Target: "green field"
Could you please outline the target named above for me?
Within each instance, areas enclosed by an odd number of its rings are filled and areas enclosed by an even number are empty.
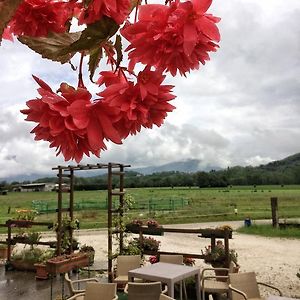
[[[288,218],[300,218],[300,186],[267,186],[247,187],[243,187],[202,189],[196,188],[150,188],[126,189],[127,193],[133,196],[135,203],[134,207],[127,215],[128,219],[138,217],[144,219],[155,217],[161,224],[174,223],[187,223],[226,220],[242,220],[246,218],[257,219],[271,218],[270,197],[278,197],[279,202],[279,217],[283,219]],[[6,195],[0,196],[0,223],[4,223],[8,219],[16,216],[16,209],[32,209],[32,201],[38,201],[48,208],[42,213],[37,216],[36,220],[41,221],[56,221],[56,215],[54,211],[57,205],[57,193],[53,192],[11,192]],[[107,191],[79,191],[75,193],[75,216],[80,220],[81,228],[92,228],[105,227],[107,220],[107,213],[106,209]],[[64,201],[66,204],[68,194],[64,194]],[[238,215],[234,214],[234,208],[238,208]]]

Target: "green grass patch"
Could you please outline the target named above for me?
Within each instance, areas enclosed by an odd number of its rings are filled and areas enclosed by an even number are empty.
[[[266,237],[274,237],[291,238],[295,238],[300,239],[300,229],[298,228],[286,228],[282,229],[278,228],[275,228],[271,225],[260,225],[254,224],[248,227],[241,227],[237,229],[237,233],[238,232],[246,234],[258,235]]]
[[[129,220],[135,218],[147,219],[155,217],[161,224],[223,221],[251,219],[271,219],[271,210],[270,197],[278,197],[278,211],[280,219],[300,218],[300,186],[292,186],[247,186],[237,186],[226,188],[198,188],[194,187],[166,188],[125,188],[127,193],[132,195],[136,203],[126,216]],[[57,192],[9,192],[8,195],[0,195],[0,223],[17,216],[16,209],[30,209],[34,208],[32,200],[50,210],[37,216],[36,221],[56,222]],[[105,206],[107,199],[107,191],[101,190],[97,191],[74,191],[74,205],[75,209],[74,216],[80,220],[80,228],[102,228],[107,226],[107,210]],[[67,207],[69,194],[63,193],[63,207]],[[44,231],[48,228],[35,228],[36,230]],[[234,208],[238,208],[238,215],[234,214]],[[5,232],[6,228],[0,228],[0,232]]]

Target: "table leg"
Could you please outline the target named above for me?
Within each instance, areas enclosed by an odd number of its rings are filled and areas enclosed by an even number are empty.
[[[167,294],[171,297],[174,298],[174,283],[172,282],[168,282],[170,283],[167,283],[168,290]]]

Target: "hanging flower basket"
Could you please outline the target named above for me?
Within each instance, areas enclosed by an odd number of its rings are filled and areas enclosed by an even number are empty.
[[[89,265],[89,258],[87,254],[85,253],[75,253],[77,254],[72,253],[74,254],[57,256],[48,260],[46,264],[46,268],[47,270],[50,274],[54,274],[65,273],[77,268],[84,267]]]

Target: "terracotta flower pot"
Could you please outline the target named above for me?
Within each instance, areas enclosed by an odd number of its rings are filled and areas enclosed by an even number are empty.
[[[48,279],[48,273],[46,268],[46,264],[42,263],[36,263],[38,264],[34,264],[36,271],[36,279]]]
[[[8,249],[6,248],[0,248],[0,259],[7,259],[7,255]]]
[[[86,253],[83,253],[79,254],[75,254],[58,256],[50,259],[47,261],[46,266],[47,271],[51,274],[54,274],[65,273],[77,268],[84,267],[89,265],[89,258],[87,254]]]

